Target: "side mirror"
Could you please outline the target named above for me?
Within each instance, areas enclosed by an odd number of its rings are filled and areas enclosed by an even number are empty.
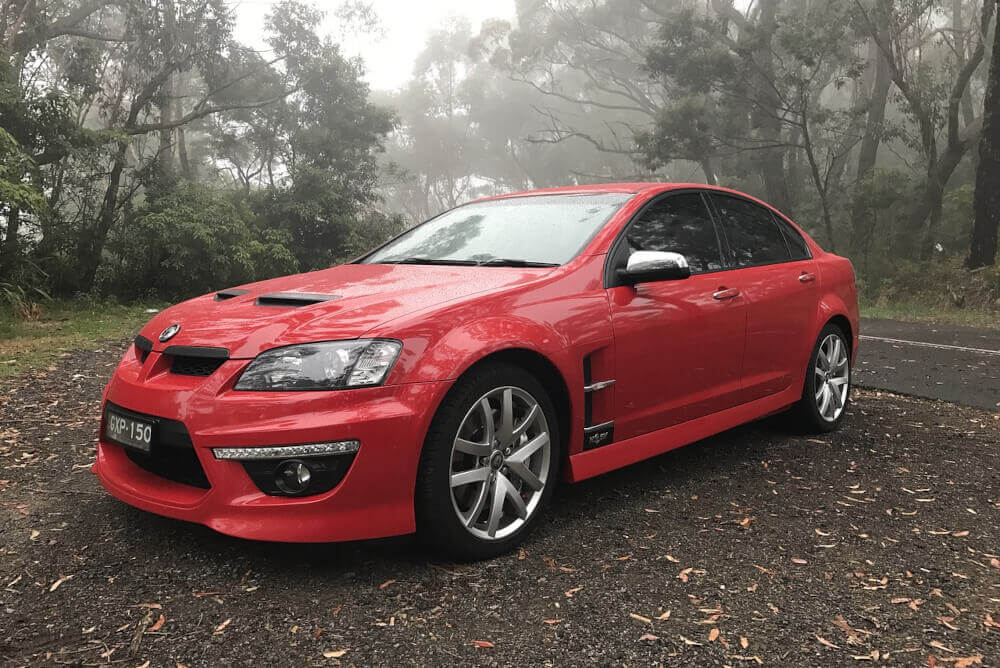
[[[628,285],[634,285],[640,283],[669,280],[679,280],[688,278],[691,272],[687,260],[683,255],[672,252],[648,251],[635,251],[628,257],[627,267],[618,269],[617,274],[619,280]]]

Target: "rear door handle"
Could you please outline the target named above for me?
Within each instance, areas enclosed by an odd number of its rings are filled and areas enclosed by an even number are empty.
[[[723,300],[732,299],[740,296],[740,291],[737,289],[732,289],[720,288],[719,290],[713,293],[713,298],[717,300]]]
[[[798,280],[803,283],[806,283],[815,281],[816,277],[814,273],[805,272],[798,276]]]

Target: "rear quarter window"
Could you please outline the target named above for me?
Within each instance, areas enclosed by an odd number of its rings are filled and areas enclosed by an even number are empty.
[[[772,214],[774,220],[784,236],[787,243],[792,261],[811,259],[811,252],[805,240],[799,232],[790,224],[778,215]]]

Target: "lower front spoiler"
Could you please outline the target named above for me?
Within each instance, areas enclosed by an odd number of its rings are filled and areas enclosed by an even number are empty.
[[[360,540],[408,534],[415,530],[413,496],[419,457],[428,418],[444,386],[430,383],[407,386],[391,399],[385,397],[375,406],[353,412],[353,421],[348,423],[342,411],[332,422],[329,437],[357,438],[362,444],[344,479],[332,491],[307,497],[270,496],[259,491],[240,462],[214,459],[211,446],[234,446],[233,439],[216,431],[209,436],[202,435],[197,425],[189,425],[195,450],[212,488],[203,489],[165,479],[136,465],[119,445],[100,439],[93,469],[104,489],[120,500],[145,511],[206,526],[223,534],[251,540],[304,543]],[[294,428],[267,435],[256,430],[255,435],[277,445],[301,442]],[[154,410],[135,401],[128,408],[154,414]],[[302,419],[316,420],[317,414],[306,414]],[[288,428],[289,418],[281,422]]]

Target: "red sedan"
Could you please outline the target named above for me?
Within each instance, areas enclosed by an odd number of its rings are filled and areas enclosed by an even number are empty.
[[[133,506],[244,538],[290,542],[337,541],[416,533],[432,546],[457,558],[482,558],[510,550],[538,522],[559,478],[575,482],[645,459],[772,413],[789,410],[809,429],[834,430],[844,417],[858,338],[858,309],[853,269],[848,260],[825,252],[781,213],[754,198],[726,189],[698,185],[634,183],[544,190],[488,199],[460,206],[404,233],[355,262],[329,269],[250,284],[189,300],[157,314],[135,339],[106,387],[95,472],[108,492]]]

